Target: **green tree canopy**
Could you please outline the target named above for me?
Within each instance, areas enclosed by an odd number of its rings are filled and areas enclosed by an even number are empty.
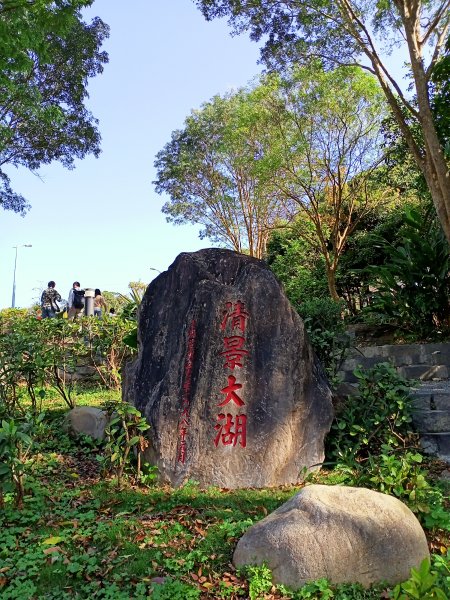
[[[191,222],[205,226],[201,235],[257,257],[264,256],[268,237],[273,229],[294,219],[300,211],[314,227],[305,227],[301,236],[324,257],[331,296],[337,300],[335,277],[339,260],[348,238],[361,218],[381,199],[370,187],[370,175],[383,156],[379,141],[380,122],[386,113],[383,95],[375,78],[357,67],[343,67],[326,73],[317,62],[307,67],[292,69],[283,77],[274,74],[262,77],[253,87],[223,97],[217,96],[189,116],[182,131],[173,132],[172,139],[157,156],[156,191],[169,193],[171,199],[162,207],[169,220],[178,223]]]
[[[332,299],[339,300],[335,279],[339,262],[349,237],[362,219],[380,203],[387,200],[387,195],[371,182],[373,172],[385,157],[380,143],[380,127],[386,112],[384,97],[375,78],[358,67],[342,67],[326,72],[317,62],[304,67],[290,69],[285,79],[274,76],[267,78],[271,86],[277,88],[269,98],[270,105],[267,109],[278,130],[277,144],[270,147],[272,160],[265,160],[270,166],[277,165],[273,177],[280,199],[289,201],[313,226],[299,234],[322,255],[325,261],[329,289]]]
[[[272,68],[298,61],[304,63],[318,57],[327,65],[352,65],[356,62],[377,77],[402,134],[414,159],[425,178],[437,213],[448,240],[450,241],[450,193],[448,164],[437,132],[430,100],[432,75],[448,37],[450,16],[450,0],[257,0],[195,0],[207,20],[227,16],[236,34],[249,29],[251,38],[256,41],[265,40],[261,58]],[[405,94],[383,57],[398,50],[403,47],[409,58],[409,74],[415,101]],[[422,144],[418,142],[411,129],[415,125],[420,129]]]
[[[29,206],[24,198],[12,190],[9,178],[3,168],[8,165],[21,166],[34,170],[56,159],[69,168],[73,167],[75,158],[82,158],[90,153],[98,156],[100,149],[100,136],[97,126],[97,121],[84,104],[87,94],[88,79],[102,72],[103,66],[108,60],[107,54],[100,50],[101,44],[109,34],[109,27],[97,17],[90,23],[83,22],[82,9],[92,4],[93,0],[6,0],[0,3],[0,205],[5,209],[24,214]]]
[[[273,171],[261,167],[274,139],[271,124],[260,100],[266,89],[255,91],[241,90],[223,97],[217,96],[187,117],[183,129],[173,132],[171,141],[157,154],[155,165],[157,169],[156,190],[160,193],[167,193],[171,198],[162,208],[169,222],[180,224],[189,222],[203,226],[200,236],[225,245],[239,252],[245,252],[260,258],[264,253],[269,233],[280,219],[285,217],[285,208],[278,200],[273,183]]]

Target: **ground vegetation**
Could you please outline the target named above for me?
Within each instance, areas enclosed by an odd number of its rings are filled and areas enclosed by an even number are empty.
[[[113,417],[102,442],[85,436],[72,437],[63,425],[67,406],[62,396],[51,385],[42,383],[40,403],[35,404],[25,375],[3,400],[0,431],[0,542],[0,595],[1,599],[45,598],[64,599],[90,597],[102,599],[151,598],[183,599],[187,598],[272,599],[334,598],[352,600],[374,598],[444,598],[450,588],[450,526],[448,520],[448,485],[442,477],[446,466],[421,454],[411,423],[408,383],[397,376],[389,365],[380,365],[375,369],[355,372],[360,382],[359,395],[337,413],[328,441],[325,467],[297,486],[256,490],[200,489],[193,480],[177,490],[157,484],[157,468],[139,458],[145,438],[152,431],[136,410],[121,401],[120,390],[107,388],[102,380],[77,385],[74,395],[76,404],[101,407]],[[411,578],[392,589],[381,583],[367,591],[356,585],[333,585],[325,579],[310,582],[296,591],[274,585],[268,567],[234,568],[230,560],[238,539],[251,524],[265,517],[305,485],[311,482],[363,486],[396,496],[412,509],[425,529],[433,559],[411,572]],[[32,318],[40,326],[44,324],[22,311],[7,311],[2,317],[2,338],[12,336],[19,320],[21,333],[33,343],[33,330],[24,329],[23,322]]]

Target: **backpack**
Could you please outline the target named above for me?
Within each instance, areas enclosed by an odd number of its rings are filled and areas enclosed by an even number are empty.
[[[73,307],[77,309],[81,309],[84,308],[84,299],[85,291],[80,289],[79,290],[75,289],[73,291]]]

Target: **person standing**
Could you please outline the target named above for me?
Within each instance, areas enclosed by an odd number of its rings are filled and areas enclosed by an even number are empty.
[[[75,281],[69,293],[68,302],[68,320],[73,320],[73,322],[84,309],[84,297],[85,291],[80,288],[80,282]]]
[[[41,319],[50,318],[54,318],[56,314],[60,310],[56,302],[61,302],[61,295],[56,291],[55,286],[56,285],[54,281],[49,281],[47,289],[42,292],[41,299]]]
[[[100,289],[96,288],[98,289],[95,289],[94,304],[94,316],[101,318],[102,316],[102,309],[106,311],[107,310],[107,306],[103,296],[102,295]]]

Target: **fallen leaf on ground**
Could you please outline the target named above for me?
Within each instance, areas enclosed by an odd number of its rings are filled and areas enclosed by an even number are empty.
[[[41,541],[41,545],[54,545],[64,541],[64,538],[60,536],[53,536],[46,539],[42,542]]]

